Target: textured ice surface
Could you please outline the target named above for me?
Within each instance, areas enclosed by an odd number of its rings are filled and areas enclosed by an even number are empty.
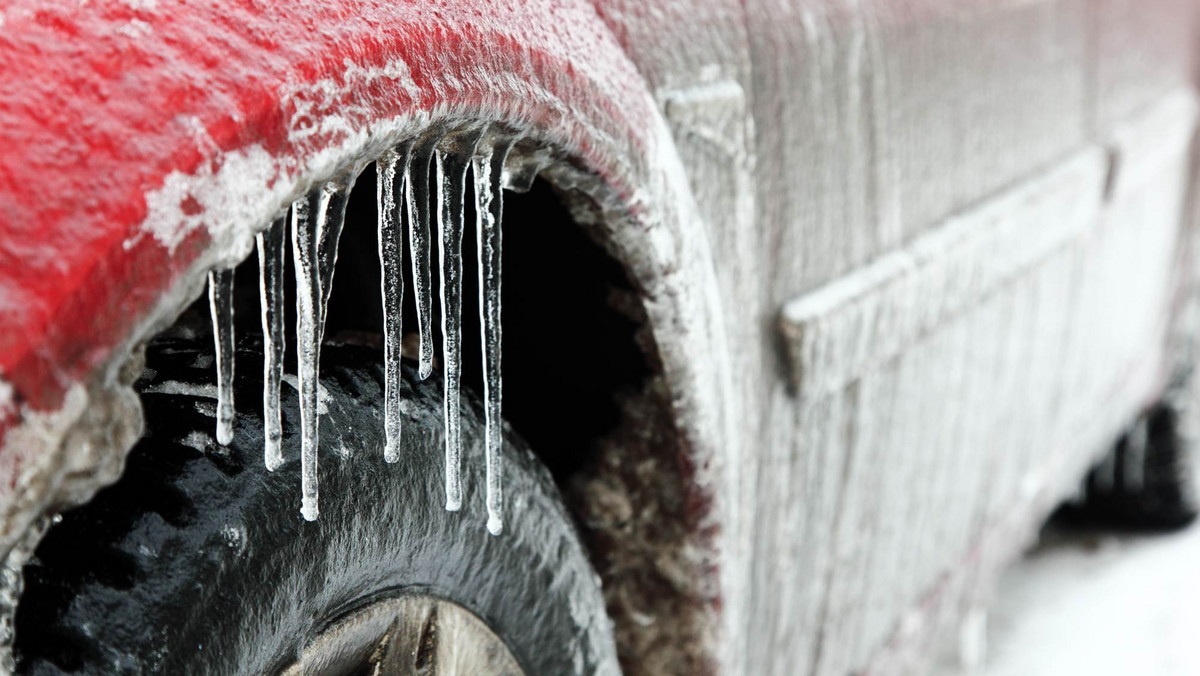
[[[1061,674],[1187,676],[1200,673],[1200,644],[1194,639],[1200,629],[1200,581],[1194,573],[1200,562],[1200,530],[1193,528],[1178,534],[1124,535],[1055,529],[1045,534],[1041,545],[1002,577],[987,627],[987,668],[978,673],[987,676],[1056,676]],[[947,669],[943,676],[958,673]]]

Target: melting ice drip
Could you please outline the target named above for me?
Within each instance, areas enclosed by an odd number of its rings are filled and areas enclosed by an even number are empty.
[[[401,460],[401,368],[404,220],[407,215],[419,338],[419,378],[426,379],[433,371],[430,171],[436,170],[436,210],[443,339],[446,510],[461,509],[460,351],[463,203],[469,167],[474,180],[484,383],[487,529],[497,535],[503,528],[500,452],[502,441],[501,402],[501,225],[504,164],[514,139],[481,144],[482,130],[460,137],[453,153],[437,150],[439,137],[401,143],[377,161],[378,234],[384,321],[384,458],[388,463]],[[348,199],[361,166],[342,176],[329,181],[292,204],[290,229],[286,213],[257,237],[264,352],[264,464],[271,471],[283,464],[280,395],[285,347],[284,324],[284,269],[289,231],[296,279],[298,378],[300,395],[302,496],[300,513],[309,521],[318,518],[318,368],[328,303]],[[233,376],[234,371],[233,270],[211,272],[209,294],[217,356],[218,388],[217,441],[223,445],[232,442],[234,429]]]

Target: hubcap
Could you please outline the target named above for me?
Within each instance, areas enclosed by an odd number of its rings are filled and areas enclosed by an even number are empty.
[[[284,671],[284,676],[318,675],[325,676],[464,676],[482,674],[502,676],[525,676],[506,645],[479,617],[455,603],[430,596],[413,594],[379,601],[343,619],[316,638],[304,651],[299,662]]]

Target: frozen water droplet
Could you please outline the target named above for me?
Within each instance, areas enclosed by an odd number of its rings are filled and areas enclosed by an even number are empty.
[[[419,360],[418,375],[422,381],[432,374],[433,356],[431,267],[430,256],[430,199],[429,189],[431,164],[435,149],[437,137],[433,136],[415,146],[406,169],[405,181],[406,197],[409,218],[410,250],[419,334]]]
[[[455,152],[437,152],[436,157],[438,184],[438,220],[440,239],[439,256],[442,270],[440,289],[442,312],[444,395],[445,458],[446,510],[453,511],[460,509],[462,502],[461,469],[460,374],[461,328],[461,249],[464,214],[463,203],[466,174],[478,135],[477,133],[466,147]]]
[[[377,186],[378,232],[384,326],[385,365],[385,389],[384,404],[385,442],[384,456],[386,462],[396,462],[399,458],[401,434],[400,387],[401,380],[402,302],[404,289],[403,274],[403,233],[400,207],[397,198],[403,195],[403,183],[412,143],[388,152],[377,162]]]
[[[344,222],[346,204],[358,170],[338,179],[332,180],[293,203],[293,255],[296,272],[298,326],[297,331],[298,373],[300,388],[302,491],[301,513],[306,520],[315,520],[319,514],[317,468],[319,433],[318,395],[319,359],[328,299],[331,291],[338,243]]]
[[[549,149],[540,149],[525,154],[504,166],[500,173],[502,186],[514,192],[524,193],[530,190],[536,177],[552,162],[552,155]]]
[[[216,355],[218,400],[216,437],[219,444],[226,445],[232,442],[235,416],[233,396],[234,348],[233,306],[232,302],[234,279],[234,270],[213,270],[209,274],[209,296]]]
[[[499,535],[503,527],[503,495],[501,459],[502,431],[501,405],[502,399],[501,353],[501,266],[503,197],[501,184],[505,160],[513,141],[509,140],[497,144],[474,161],[477,221],[476,226],[479,284],[479,303],[484,381],[486,486],[487,528],[494,535]]]
[[[501,514],[494,514],[496,515],[489,514],[486,526],[490,534],[498,536],[503,533],[503,522]]]
[[[260,278],[260,302],[262,309],[262,316],[264,359],[264,381],[263,403],[264,419],[265,465],[267,469],[273,471],[283,463],[280,394],[285,348],[284,315],[283,307],[284,293],[284,273],[287,230],[287,218],[286,214],[275,220],[268,230],[257,235],[257,244]]]

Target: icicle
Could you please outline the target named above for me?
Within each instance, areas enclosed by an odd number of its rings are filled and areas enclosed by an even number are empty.
[[[260,278],[260,303],[262,310],[264,377],[263,405],[265,446],[264,457],[266,469],[272,471],[279,467],[283,461],[281,441],[282,437],[281,420],[280,391],[284,363],[285,345],[283,301],[284,297],[284,272],[287,231],[287,218],[286,214],[275,220],[268,230],[257,235],[257,244]]]
[[[211,271],[209,275],[209,296],[216,355],[218,396],[216,436],[219,444],[226,445],[232,442],[235,416],[233,395],[234,357],[233,296],[234,273],[232,269]]]
[[[403,183],[412,144],[405,144],[395,151],[388,151],[377,163],[377,195],[379,252],[381,267],[381,286],[383,302],[385,358],[385,389],[384,406],[385,438],[384,459],[389,463],[398,461],[401,438],[400,386],[401,380],[402,306],[404,288],[403,277],[403,231],[397,197],[403,195]]]
[[[494,535],[499,535],[503,528],[503,495],[501,459],[502,431],[501,407],[502,395],[501,366],[501,265],[503,196],[501,183],[505,159],[512,144],[510,140],[496,145],[473,162],[476,193],[476,228],[479,280],[479,303],[484,380],[486,486],[487,530]]]
[[[405,184],[409,218],[410,245],[419,335],[419,378],[424,381],[432,372],[433,353],[431,268],[430,259],[430,206],[429,183],[431,163],[438,137],[433,136],[416,147],[406,169]]]
[[[440,238],[439,256],[442,270],[440,291],[442,312],[444,395],[446,510],[453,511],[460,509],[462,501],[461,472],[461,439],[459,395],[460,391],[461,307],[461,252],[463,221],[463,201],[466,172],[475,143],[471,142],[468,147],[457,152],[436,153],[438,181],[438,219]]]
[[[301,515],[308,521],[315,520],[319,514],[318,503],[317,459],[319,435],[318,388],[320,346],[323,338],[327,304],[332,287],[333,274],[337,256],[337,245],[344,222],[346,203],[356,175],[356,170],[346,179],[330,182],[293,203],[293,255],[296,273],[298,324],[297,331],[298,373],[300,388],[302,487]]]
[[[338,254],[338,244],[345,220],[345,213],[351,191],[359,171],[357,167],[349,178],[338,182],[331,181],[326,183],[322,191],[323,200],[317,228],[317,259],[319,263],[321,286],[320,323],[320,334],[323,339],[328,302],[333,286],[333,276]]]

